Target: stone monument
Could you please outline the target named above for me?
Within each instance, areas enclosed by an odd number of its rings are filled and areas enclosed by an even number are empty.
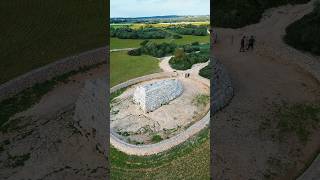
[[[153,111],[158,108],[176,98],[181,95],[183,91],[183,87],[181,82],[179,80],[175,79],[171,79],[167,80],[162,80],[147,84],[137,87],[134,92],[133,99],[135,103],[140,105],[141,109],[146,113],[152,111]]]

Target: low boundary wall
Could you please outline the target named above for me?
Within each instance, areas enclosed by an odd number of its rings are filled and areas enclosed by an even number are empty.
[[[228,104],[231,100],[233,98],[234,92],[232,85],[231,80],[228,74],[222,64],[215,58],[211,58],[211,60],[213,64],[213,72],[211,80],[211,111],[214,113],[220,110]]]
[[[108,51],[108,47],[103,47],[96,49],[92,50],[62,59],[29,72],[16,78],[5,83],[0,85],[0,101],[11,97],[25,89],[31,87],[36,84],[44,82],[51,79],[55,77],[83,67],[100,63],[106,61]]]

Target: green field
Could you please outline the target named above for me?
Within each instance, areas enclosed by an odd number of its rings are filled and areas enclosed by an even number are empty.
[[[191,139],[167,152],[161,153],[157,155],[147,156],[142,157],[136,156],[129,156],[111,147],[110,161],[111,159],[111,178],[114,179],[150,179],[164,179],[168,180],[183,179],[192,179],[203,180],[210,179],[210,169],[209,171],[210,163],[210,134],[208,128],[207,128]]]
[[[158,28],[169,27],[167,26],[177,25],[181,25],[190,24],[198,26],[202,25],[206,25],[209,26],[210,24],[210,22],[208,21],[204,21],[202,22],[191,22],[185,23],[181,22],[171,23],[159,23],[153,24],[137,23],[128,23],[120,24],[122,23],[116,24],[111,24],[110,26],[114,28],[125,27],[129,26],[130,27],[134,29],[137,29],[143,27],[150,26]]]
[[[22,0],[5,0],[0,2],[1,9],[0,14],[0,24],[1,28],[0,38],[1,42],[0,51],[0,84],[27,72],[52,62],[58,59],[99,47],[106,45],[106,36],[107,18],[105,13],[107,8],[106,1],[88,1],[70,0],[66,1],[60,0],[45,0],[47,1],[37,0],[28,1]]]
[[[197,41],[200,43],[209,43],[210,41],[210,40],[209,36],[200,36],[186,35],[182,35],[183,38],[181,39],[157,39],[151,40],[158,43],[167,42],[174,42],[179,45],[189,44],[193,42]],[[110,41],[110,48],[113,49],[131,48],[135,48],[139,47],[141,42],[145,40],[139,39],[125,39],[111,38]]]
[[[160,71],[158,58],[157,60],[156,58],[146,55],[138,56],[131,56],[127,55],[127,51],[121,51],[117,52],[111,52],[110,55],[110,82],[111,86],[113,86],[126,81],[130,79],[149,74],[155,73]]]

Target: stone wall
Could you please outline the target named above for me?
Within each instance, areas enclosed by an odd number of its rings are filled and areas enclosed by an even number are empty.
[[[169,80],[162,80],[152,83],[137,87],[135,90],[133,97],[134,102],[140,105],[141,109],[146,113],[154,110],[169,102],[179,96],[183,91],[182,83],[179,80],[175,79],[171,79]]]
[[[210,110],[202,119],[194,124],[184,131],[179,134],[168,139],[162,141],[158,143],[145,145],[135,145],[127,143],[118,138],[117,132],[113,132],[110,128],[110,144],[119,150],[127,154],[132,155],[136,155],[140,156],[156,154],[170,149],[184,142],[208,126],[210,122]],[[177,73],[174,72],[170,73],[158,73],[145,76],[130,80],[121,84],[112,87],[110,91],[111,93],[123,88],[133,85],[140,82],[145,81],[156,79],[165,78],[176,77]],[[198,80],[208,86],[210,86],[210,81],[204,78],[200,77],[191,77],[195,80]]]
[[[231,100],[233,96],[233,89],[232,84],[230,78],[228,74],[221,63],[215,58],[211,58],[211,59],[213,66],[213,72],[211,82],[211,110],[212,112],[216,112],[218,111],[228,104]]]
[[[82,67],[97,64],[106,61],[108,48],[105,47],[100,48],[85,52],[80,54],[65,58],[37,69],[36,69],[16,78],[5,83],[0,86],[0,101],[8,98],[18,93],[27,88],[31,87],[37,83],[41,83],[51,79],[55,77],[69,72],[75,70],[77,70]]]

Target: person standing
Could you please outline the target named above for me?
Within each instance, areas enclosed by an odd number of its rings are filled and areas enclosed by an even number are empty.
[[[246,37],[245,40],[245,50],[248,50],[249,48],[249,37]]]
[[[249,40],[248,46],[248,50],[253,50],[254,48],[255,40],[254,36],[251,36]]]
[[[240,51],[241,52],[245,52],[245,42],[246,36],[243,36],[241,40]]]

